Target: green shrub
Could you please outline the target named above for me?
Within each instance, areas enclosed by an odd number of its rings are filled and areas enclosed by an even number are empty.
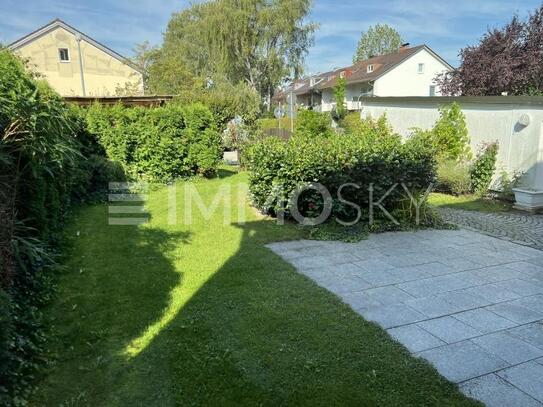
[[[128,174],[134,177],[141,177],[151,181],[168,182],[175,178],[197,174],[210,175],[214,173],[220,161],[221,147],[220,134],[216,131],[214,115],[202,104],[183,106],[174,103],[151,109],[137,107],[128,108],[120,105],[109,107],[94,105],[87,112],[86,117],[88,129],[96,138],[103,147],[108,158],[121,164]]]
[[[265,130],[279,128],[291,130],[291,119],[287,117],[284,117],[280,119],[272,118],[266,118],[257,120],[257,125],[260,130]],[[296,119],[294,119],[294,126],[296,126]]]
[[[87,198],[87,188],[99,174],[87,174],[83,168],[89,164],[87,153],[100,154],[99,148],[83,130],[82,120],[77,109],[69,108],[57,94],[44,82],[36,81],[32,75],[26,71],[24,63],[8,51],[0,49],[0,280],[0,405],[23,404],[31,389],[33,377],[43,360],[44,329],[42,325],[41,309],[50,297],[51,291],[50,273],[52,265],[52,247],[58,242],[65,214],[74,200],[83,200]]]
[[[437,189],[443,192],[451,193],[455,195],[461,195],[468,194],[471,190],[471,181],[470,177],[469,164],[465,162],[447,159],[439,161],[437,169]]]
[[[494,173],[496,165],[498,150],[498,143],[494,142],[482,146],[476,158],[472,164],[469,173],[471,184],[471,190],[478,195],[484,195],[488,192]]]
[[[330,114],[317,112],[312,110],[301,110],[297,113],[297,117],[295,129],[295,134],[303,134],[313,136],[321,135],[328,136],[333,133],[331,126],[332,122]]]
[[[277,175],[282,166],[285,161],[287,152],[287,144],[283,139],[276,137],[268,137],[248,147],[244,158],[250,169],[249,178],[250,176],[250,186],[253,202],[257,208],[265,208],[267,199],[271,195]]]
[[[453,103],[449,106],[442,106],[439,110],[440,117],[436,122],[433,128],[430,130],[413,129],[413,133],[412,138],[418,138],[422,140],[424,144],[428,144],[434,149],[436,157],[440,160],[469,160],[471,157],[471,152],[469,144],[469,139],[465,117],[457,103]]]
[[[347,109],[345,101],[346,83],[346,79],[342,77],[338,77],[336,85],[333,88],[333,95],[335,106],[332,112],[332,116],[334,119],[339,121],[343,119],[347,113]]]
[[[176,100],[183,105],[188,105],[194,103],[200,103],[207,107],[213,115],[216,128],[221,132],[225,129],[228,122],[237,116],[241,117],[247,125],[252,125],[256,122],[261,110],[261,101],[257,92],[244,83],[233,85],[225,80],[218,80],[211,86],[205,88],[183,92]]]
[[[386,114],[384,114],[375,120],[370,117],[362,118],[359,112],[351,112],[346,115],[344,119],[340,121],[340,126],[344,129],[345,133],[356,134],[362,137],[370,135],[378,137],[387,137],[391,136],[400,137],[394,133],[386,118]]]
[[[352,219],[356,213],[352,206],[339,200],[337,196],[338,188],[347,183],[355,183],[360,188],[348,187],[341,192],[345,200],[359,204],[364,214],[367,218],[369,205],[369,185],[374,184],[374,201],[383,196],[395,183],[404,183],[415,194],[421,194],[435,178],[435,162],[431,151],[413,142],[402,143],[399,137],[379,138],[371,134],[366,137],[351,134],[339,135],[307,135],[302,133],[285,142],[273,137],[252,145],[249,149],[247,157],[250,174],[250,190],[253,202],[261,210],[273,213],[284,210],[288,213],[292,210],[289,200],[300,184],[318,182],[325,186],[333,197],[333,208],[332,215],[345,220]],[[311,216],[320,212],[324,203],[319,193],[303,193],[298,203],[302,214]],[[404,207],[405,193],[400,186],[386,198],[384,205],[390,212]],[[278,195],[279,199],[268,208],[271,192]]]

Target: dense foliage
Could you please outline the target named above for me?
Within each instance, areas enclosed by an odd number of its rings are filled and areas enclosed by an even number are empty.
[[[468,162],[449,159],[444,159],[439,161],[437,168],[437,181],[436,190],[443,192],[450,193],[454,195],[463,195],[471,192],[471,181]]]
[[[543,43],[543,4],[532,13],[526,21],[522,21],[516,16],[503,28],[489,30],[482,38],[479,44],[461,49],[460,56],[462,61],[459,68],[451,72],[442,74],[437,80],[443,95],[467,95],[480,96],[501,95],[504,91],[511,95],[540,95],[543,91],[543,55],[540,50]]]
[[[87,135],[77,110],[67,107],[59,96],[44,83],[38,82],[26,71],[23,63],[6,50],[0,50],[0,225],[0,343],[0,405],[21,404],[25,398],[42,355],[44,336],[42,316],[40,310],[49,297],[51,288],[49,271],[53,266],[51,246],[57,241],[64,215],[74,200],[90,199],[104,190],[102,179],[115,180],[113,173],[116,167],[100,155],[100,149]]]
[[[225,80],[217,80],[212,83],[189,91],[181,92],[177,98],[177,101],[182,104],[186,104],[201,103],[210,109],[214,116],[218,130],[221,131],[225,129],[228,122],[236,117],[241,117],[247,125],[251,125],[255,123],[261,111],[261,102],[258,93],[244,83],[240,83],[234,86],[229,82]]]
[[[214,174],[220,159],[221,147],[221,138],[216,129],[214,116],[205,106],[198,104],[183,106],[176,104],[169,104],[164,106],[150,109],[144,108],[128,108],[118,105],[113,107],[91,106],[86,115],[88,129],[99,141],[109,158],[121,164],[129,175],[154,181],[167,182],[179,177],[199,174],[207,176]]]
[[[376,24],[375,26],[371,26],[366,32],[362,32],[361,37],[358,43],[356,52],[353,58],[353,63],[389,53],[396,52],[400,47],[403,41],[399,33],[392,27],[386,24]]]
[[[164,42],[156,57],[155,66],[150,67],[150,83],[152,88],[158,84],[176,93],[184,89],[198,78],[215,80],[220,77],[235,85],[245,83],[269,101],[278,85],[287,78],[300,77],[304,59],[312,42],[312,35],[316,26],[306,21],[311,9],[311,0],[272,1],[266,0],[215,0],[195,3],[184,10],[173,15],[164,34]]]
[[[495,171],[498,151],[498,142],[490,143],[483,146],[470,168],[469,172],[471,184],[471,190],[478,195],[482,195],[486,194],[490,186]]]
[[[414,138],[420,138],[422,143],[430,145],[434,150],[437,158],[443,160],[452,160],[469,159],[471,156],[467,126],[464,114],[457,103],[452,103],[451,105],[440,107],[439,111],[440,117],[431,130],[424,131],[419,129],[414,129]]]
[[[364,135],[350,133],[341,135],[316,133],[297,133],[287,142],[274,138],[269,138],[253,145],[248,151],[248,164],[250,172],[250,190],[254,204],[261,210],[274,213],[284,209],[288,214],[293,208],[291,199],[298,187],[305,183],[320,183],[327,188],[333,198],[332,215],[343,220],[352,220],[357,214],[352,205],[338,199],[338,190],[342,185],[351,183],[356,184],[358,188],[351,185],[343,189],[341,193],[344,199],[360,205],[363,217],[367,219],[370,199],[369,188],[373,184],[374,203],[381,197],[396,183],[405,183],[414,196],[420,196],[433,181],[435,174],[435,163],[432,151],[416,140],[403,143],[399,136],[390,133],[383,137],[376,129],[369,126]],[[321,212],[324,203],[320,194],[313,191],[301,195],[299,202],[299,211],[308,217]],[[406,193],[399,185],[383,202],[384,207],[396,214],[406,203]],[[279,197],[274,201],[269,198],[273,196]]]
[[[200,104],[185,105],[173,104],[151,109],[93,106],[87,110],[66,105],[61,98],[44,83],[36,81],[25,69],[24,63],[6,51],[0,51],[0,222],[0,352],[0,405],[22,404],[30,391],[36,370],[43,362],[44,325],[41,310],[52,294],[51,272],[55,265],[53,258],[65,215],[74,202],[103,199],[108,191],[108,181],[125,181],[127,176],[157,181],[169,181],[176,177],[196,174],[209,175],[215,173],[221,154],[220,135],[216,129],[218,120],[208,108]]]
[[[295,134],[302,134],[307,136],[316,135],[329,135],[332,133],[331,124],[332,122],[330,114],[317,112],[312,110],[300,110],[297,114],[295,126]]]
[[[334,119],[339,120],[343,119],[347,113],[347,107],[345,102],[346,82],[345,78],[339,77],[337,82],[333,89],[333,93],[335,104],[335,106],[332,113],[334,117]]]

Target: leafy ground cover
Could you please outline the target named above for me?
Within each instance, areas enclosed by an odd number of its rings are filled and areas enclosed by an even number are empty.
[[[247,204],[244,195],[236,193],[239,187],[247,183],[247,175],[223,170],[217,179],[177,183],[177,224],[169,225],[167,205],[169,193],[166,188],[151,191],[148,203],[150,222],[141,226],[108,226],[108,208],[104,205],[84,206],[74,214],[66,231],[66,258],[59,278],[58,299],[47,311],[53,325],[54,339],[48,344],[57,359],[40,383],[32,404],[42,405],[320,405],[475,405],[422,360],[413,357],[376,325],[366,322],[336,297],[304,277],[264,246],[268,242],[300,238],[301,230],[293,226],[278,226],[273,220],[259,216]],[[220,188],[232,189],[229,201],[221,202],[209,220],[195,209],[191,225],[184,224],[185,185],[194,186],[208,206]],[[224,207],[233,209],[232,221],[225,224],[223,214]],[[248,215],[245,223],[237,222],[239,213]]]
[[[506,202],[493,199],[483,198],[472,194],[456,196],[440,193],[432,193],[429,197],[428,201],[431,206],[466,210],[484,212],[505,212],[511,210],[512,205]]]

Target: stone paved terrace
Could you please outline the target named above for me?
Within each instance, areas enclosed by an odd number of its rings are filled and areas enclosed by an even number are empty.
[[[333,292],[362,316],[377,323],[415,355],[431,362],[443,376],[458,384],[463,392],[492,406],[543,406],[543,252],[535,249],[467,230],[447,231],[432,231],[374,234],[367,240],[354,244],[335,242],[303,241],[276,243],[269,246],[272,250],[291,263],[302,273],[323,287]]]
[[[439,211],[445,220],[449,222],[471,230],[476,230],[489,235],[521,244],[537,248],[543,250],[543,215],[533,215],[515,211],[499,213],[487,213],[470,211],[447,208],[440,208]]]

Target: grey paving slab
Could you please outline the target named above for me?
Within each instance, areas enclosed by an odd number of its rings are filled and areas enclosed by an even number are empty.
[[[406,304],[412,308],[422,313],[430,318],[434,318],[452,314],[453,313],[460,311],[457,306],[435,296],[433,297],[428,297],[418,298],[406,301]]]
[[[372,258],[355,262],[354,264],[368,272],[382,272],[382,271],[394,269],[395,267],[379,259]]]
[[[339,295],[342,300],[356,310],[363,308],[377,307],[383,305],[378,301],[371,298],[363,291],[353,292],[342,293]]]
[[[385,305],[374,307],[360,309],[360,313],[368,320],[376,322],[385,328],[391,328],[414,323],[426,319],[426,316],[410,308],[404,304],[394,304],[390,305]]]
[[[450,253],[440,256],[439,262],[451,268],[456,272],[471,270],[480,268],[481,266],[479,264],[464,258],[464,254],[459,250],[457,251],[459,252],[458,257],[454,256],[455,257],[445,257],[451,255],[450,250],[443,250]],[[452,250],[457,250],[456,248]]]
[[[533,311],[538,313],[543,314],[543,295],[535,295],[533,296],[529,296],[513,301],[512,303],[529,309]]]
[[[526,393],[538,401],[543,402],[543,365],[539,364],[534,361],[530,361],[501,371],[497,373],[500,377]]]
[[[377,301],[382,304],[393,304],[402,303],[414,299],[414,297],[402,290],[394,286],[386,286],[365,290],[364,292],[368,297],[373,299]]]
[[[510,364],[517,364],[535,359],[539,357],[543,357],[543,350],[535,347],[513,336],[503,332],[498,332],[471,339],[473,342],[485,350],[498,356]]]
[[[497,304],[487,307],[486,309],[512,321],[519,324],[525,324],[536,321],[543,320],[543,314],[533,311],[525,307],[518,305],[514,302],[507,302],[503,303]]]
[[[495,283],[516,278],[521,278],[525,275],[520,271],[511,269],[502,264],[502,265],[491,266],[485,267],[474,272],[477,276],[485,280],[490,283]]]
[[[543,350],[543,322],[539,321],[534,323],[516,327],[508,330],[509,333]]]
[[[412,352],[414,353],[445,345],[445,342],[432,335],[428,332],[414,324],[390,329],[387,331],[391,336],[400,342]]]
[[[489,301],[477,295],[472,294],[467,292],[467,288],[463,290],[450,291],[438,294],[435,296],[449,303],[454,305],[456,310],[455,312],[468,310],[486,306],[490,304]]]
[[[464,341],[420,352],[419,356],[423,357],[433,364],[443,376],[452,381],[458,383],[502,369],[508,366],[508,363],[497,356],[487,352],[472,342],[468,341]]]
[[[460,388],[464,393],[473,398],[483,402],[488,407],[542,407],[539,402],[495,374],[490,374],[467,381],[461,384]]]
[[[427,320],[419,323],[418,326],[424,329],[440,339],[448,343],[453,343],[461,341],[481,335],[481,333],[474,328],[450,316],[446,316],[444,317]]]
[[[513,279],[502,282],[503,285],[509,287],[510,290],[516,293],[521,296],[528,296],[540,294],[543,294],[543,283],[539,284],[539,283],[530,282],[523,279]]]
[[[422,279],[401,284],[398,287],[417,297],[426,297],[448,291],[463,289],[469,287],[470,283],[462,280],[453,275],[446,275],[444,276],[440,276]]]
[[[372,286],[371,284],[364,280],[360,278],[356,277],[345,277],[344,276],[337,278],[328,280],[322,285],[331,291],[339,294],[344,293],[360,291],[368,288]]]
[[[492,283],[488,284],[477,286],[472,287],[465,290],[468,293],[473,295],[478,296],[486,300],[491,304],[499,303],[521,298],[521,296],[515,292],[511,290],[504,287],[498,283]]]
[[[477,308],[479,309],[470,310],[453,315],[454,318],[459,320],[481,332],[482,333],[490,333],[507,329],[516,326],[515,323],[505,318],[499,316],[492,312],[482,308]]]
[[[294,265],[298,271],[335,294],[363,317],[378,324],[413,353],[426,358],[448,379],[460,383],[464,392],[490,405],[537,405],[542,383],[530,377],[535,374],[543,375],[540,370],[543,366],[543,252],[535,249],[467,230],[431,230],[427,231],[371,235],[368,240],[353,244],[337,242],[317,242],[307,241],[274,243],[268,247]]]

